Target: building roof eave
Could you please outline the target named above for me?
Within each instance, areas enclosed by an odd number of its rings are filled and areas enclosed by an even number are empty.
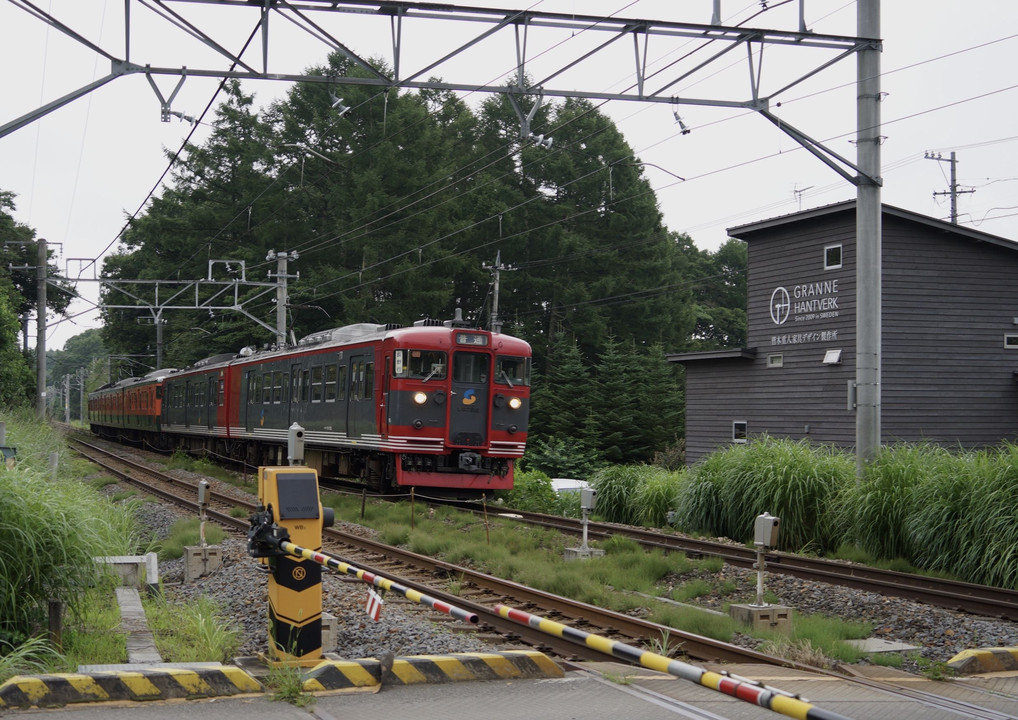
[[[725,360],[752,360],[756,358],[757,354],[757,348],[735,348],[729,349],[704,351],[684,353],[667,354],[666,358],[670,363],[680,363]]]

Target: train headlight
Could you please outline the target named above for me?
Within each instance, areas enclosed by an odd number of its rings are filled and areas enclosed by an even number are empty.
[[[427,393],[422,391],[418,391],[413,394],[413,400],[415,404],[421,405],[426,404],[428,397]]]
[[[509,399],[509,407],[514,410],[519,410],[522,406],[522,402],[521,398],[517,397],[513,397]]]

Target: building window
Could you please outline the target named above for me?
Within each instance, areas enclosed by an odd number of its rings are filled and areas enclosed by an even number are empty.
[[[837,269],[842,267],[842,244],[838,243],[833,245],[828,245],[824,247],[824,269],[827,270]]]
[[[1018,334],[1004,334],[1004,349],[1018,349]]]
[[[775,354],[769,354],[767,357],[767,368],[779,368],[783,366],[783,354],[779,353]]]
[[[732,426],[732,439],[734,443],[748,443],[748,425],[747,421],[733,421]]]

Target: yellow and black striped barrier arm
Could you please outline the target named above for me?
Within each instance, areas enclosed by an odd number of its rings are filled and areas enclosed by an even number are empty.
[[[745,678],[710,671],[668,657],[595,635],[503,605],[498,603],[494,608],[500,616],[558,637],[582,644],[616,658],[691,681],[705,687],[799,720],[852,720],[845,716],[820,708],[791,694]]]
[[[286,540],[281,540],[278,547],[287,554],[313,561],[325,567],[355,576],[363,581],[385,590],[392,590],[412,601],[450,615],[459,620],[474,624],[478,623],[478,616],[474,613],[459,608],[383,577],[356,567],[325,554],[304,548]]]

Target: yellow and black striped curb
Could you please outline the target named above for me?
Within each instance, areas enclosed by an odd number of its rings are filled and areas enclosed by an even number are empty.
[[[161,668],[142,671],[105,671],[86,674],[54,674],[31,676],[17,676],[0,685],[0,707],[48,707],[87,702],[132,701],[223,696],[262,692],[262,685],[246,672],[236,666],[221,666],[212,668],[189,669]]]
[[[344,661],[325,661],[309,671],[304,681],[304,691],[312,692],[374,686],[381,684],[406,685],[429,683],[446,683],[460,681],[484,681],[502,679],[525,679],[556,678],[564,676],[563,669],[542,653],[534,651],[505,651],[490,653],[471,653],[398,657],[392,660],[392,668],[383,674],[381,661],[372,658]]]
[[[965,675],[995,672],[1018,671],[1018,648],[1012,647],[994,647],[990,648],[972,649],[963,651],[949,660],[947,665],[960,674]]]

